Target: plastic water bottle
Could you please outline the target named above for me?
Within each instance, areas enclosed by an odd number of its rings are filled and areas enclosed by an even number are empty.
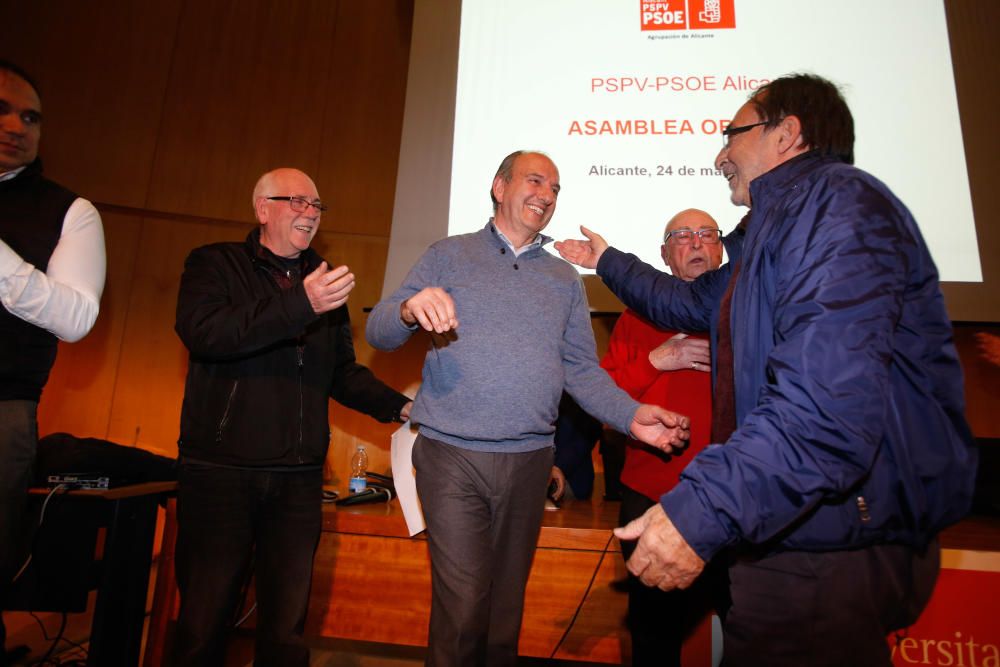
[[[349,489],[350,493],[357,493],[367,488],[367,477],[368,457],[363,445],[358,445],[351,461],[351,475],[349,483]]]

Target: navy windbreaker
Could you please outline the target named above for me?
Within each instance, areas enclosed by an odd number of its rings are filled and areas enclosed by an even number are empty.
[[[707,448],[683,471],[681,483],[660,502],[691,547],[706,560],[725,546],[754,545],[777,550],[838,550],[885,542],[922,546],[944,526],[959,520],[970,508],[978,456],[965,418],[962,375],[934,264],[911,214],[881,182],[865,172],[833,158],[806,153],[753,180],[750,187],[753,206],[744,237],[726,245],[731,259],[743,259],[733,296],[731,319],[738,429],[726,444]],[[664,328],[700,330],[717,325],[718,307],[732,272],[729,264],[690,283],[680,281],[610,247],[601,257],[597,272],[624,303]]]

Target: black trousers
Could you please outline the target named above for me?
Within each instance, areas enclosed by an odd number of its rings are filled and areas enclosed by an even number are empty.
[[[681,649],[684,639],[690,635],[705,616],[715,609],[723,616],[728,602],[725,568],[709,565],[696,582],[688,589],[665,592],[645,585],[635,576],[628,574],[628,612],[627,621],[632,643],[632,667],[673,667],[681,665]],[[655,502],[622,484],[621,489],[622,502],[619,517],[619,525],[624,525],[645,513]],[[621,541],[622,554],[626,562],[636,547],[635,541]]]
[[[223,666],[227,636],[241,601],[240,596],[253,562],[257,608],[255,663],[256,667],[307,667],[310,654],[302,639],[312,576],[313,560],[321,529],[322,470],[283,472],[237,470],[182,462],[179,471],[176,571],[181,603],[174,645],[173,664],[184,667]]]
[[[24,519],[27,500],[27,492],[32,480],[37,444],[37,402],[24,400],[0,401],[0,604],[6,600],[10,583],[23,563],[29,551]],[[5,651],[6,629],[0,616],[0,666],[6,664]]]
[[[892,664],[887,634],[913,624],[929,600],[939,571],[940,551],[936,540],[922,552],[900,545],[879,545],[856,550],[820,553],[786,552],[755,559],[741,558],[730,567],[732,605],[724,623],[724,666],[729,667],[749,666],[888,667]]]
[[[517,661],[517,647],[523,611],[525,589],[539,534],[547,486],[553,462],[552,448],[523,453],[486,453],[462,449],[418,435],[412,454],[418,490],[428,530],[432,575],[432,599],[427,664],[436,667],[514,666]]]
[[[37,447],[37,402],[22,400],[0,401],[0,593],[20,567],[27,554],[24,523],[27,492],[32,480]]]

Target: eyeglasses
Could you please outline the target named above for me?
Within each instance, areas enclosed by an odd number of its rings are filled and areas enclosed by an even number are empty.
[[[718,229],[703,229],[696,231],[684,228],[672,231],[665,234],[664,239],[664,243],[668,242],[672,239],[676,245],[686,245],[691,243],[694,236],[698,236],[703,244],[715,244],[720,242],[722,232]]]
[[[303,213],[311,206],[321,213],[327,210],[328,206],[324,204],[319,200],[310,201],[309,199],[297,196],[268,196],[263,199],[275,201],[288,201],[291,208],[294,212]]]
[[[739,126],[730,126],[722,131],[723,141],[724,147],[728,147],[729,143],[729,139],[733,136],[747,132],[756,127],[768,124],[770,121],[765,120],[760,122]]]

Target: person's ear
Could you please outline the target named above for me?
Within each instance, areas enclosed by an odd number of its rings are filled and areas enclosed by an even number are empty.
[[[805,149],[802,134],[801,120],[795,115],[789,115],[782,119],[777,128],[779,141],[778,146],[779,153],[784,154],[791,150]]]
[[[497,175],[494,179],[492,187],[492,191],[495,199],[500,203],[502,203],[506,183],[502,175]]]
[[[266,224],[267,220],[268,207],[267,206],[269,202],[265,197],[258,197],[254,203],[254,209],[257,220],[262,224]]]

